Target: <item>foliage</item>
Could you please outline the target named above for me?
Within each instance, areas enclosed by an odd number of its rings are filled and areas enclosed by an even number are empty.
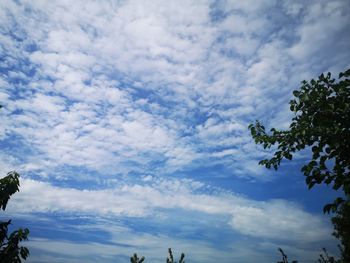
[[[319,256],[320,257],[318,260],[319,263],[338,263],[349,262],[342,259],[338,260],[337,261],[334,257],[330,256],[325,248],[324,249],[323,247],[322,252]],[[281,248],[278,248],[278,250],[282,255],[282,261],[278,261],[277,263],[289,263],[287,255],[284,252]],[[298,261],[293,261],[290,263],[298,263]]]
[[[278,261],[277,263],[289,263],[288,258],[287,256],[281,248],[278,248],[278,250],[282,255],[282,261]],[[297,263],[297,261],[293,261],[290,263]]]
[[[138,258],[137,254],[135,253],[130,259],[131,263],[142,263],[145,259],[145,257]]]
[[[145,257],[138,258],[137,254],[135,253],[130,259],[131,263],[140,263],[144,262],[145,258]],[[177,263],[177,261],[174,261],[174,260],[171,248],[168,249],[169,256],[166,260],[167,263]],[[185,257],[185,255],[186,254],[182,253],[178,262],[179,263],[185,263],[184,259]]]
[[[342,189],[345,197],[337,197],[332,204],[327,204],[322,211],[326,213],[331,211],[337,214],[332,220],[335,229],[334,236],[340,239],[342,246],[340,246],[342,259],[338,261],[328,255],[326,249],[320,256],[319,262],[323,263],[327,262],[331,263],[350,262],[350,69],[340,73],[337,81],[331,77],[331,73],[321,74],[317,80],[302,81],[300,89],[293,91],[294,98],[290,102],[290,109],[294,114],[288,130],[279,130],[272,128],[268,134],[264,126],[258,121],[254,124],[248,125],[252,136],[257,144],[262,144],[265,149],[275,145],[276,149],[272,158],[262,160],[258,163],[268,168],[273,167],[276,171],[283,159],[291,160],[296,152],[311,147],[311,159],[301,169],[306,178],[306,184],[310,190],[314,185],[323,183],[331,186],[336,190]],[[287,258],[281,249],[283,262],[287,262]]]
[[[330,256],[325,248],[323,248],[323,252],[320,254],[320,258],[318,260],[319,263],[339,263],[346,262],[348,261],[336,260],[334,257]]]
[[[29,250],[25,247],[19,246],[19,243],[28,239],[29,231],[27,228],[23,229],[19,229],[15,231],[8,235],[8,227],[11,223],[11,220],[8,221],[0,222],[0,262],[7,263],[20,263],[22,259],[26,260],[29,255]],[[19,190],[19,174],[15,172],[9,172],[6,177],[0,179],[0,209],[5,210],[8,202],[11,196]]]
[[[350,204],[349,199],[348,201],[343,203],[338,210],[335,217],[332,218],[332,222],[335,230],[333,234],[335,237],[339,239],[342,245],[340,248],[342,257],[342,262],[350,262]]]
[[[167,263],[178,263],[175,261],[174,260],[171,248],[168,249],[169,257],[168,259],[167,257]],[[185,263],[184,258],[185,256],[183,252],[180,257],[179,263]]]
[[[0,179],[0,209],[5,210],[11,195],[12,195],[16,192],[19,191],[19,174],[15,172],[9,172],[5,178]]]
[[[279,130],[272,128],[268,134],[265,130],[265,127],[258,121],[254,124],[249,125],[252,136],[257,144],[262,144],[265,149],[275,145],[277,146],[277,150],[271,159],[262,160],[258,163],[270,168],[273,167],[277,170],[283,158],[291,160],[294,153],[304,149],[310,147],[312,151],[312,159],[300,169],[306,177],[306,183],[310,189],[316,184],[324,183],[328,185],[331,184],[334,190],[342,189],[347,197],[350,195],[350,77],[350,68],[343,73],[340,73],[338,82],[331,78],[331,74],[321,74],[317,80],[312,79],[310,82],[304,80],[301,85],[300,89],[293,92],[295,98],[290,101],[290,110],[294,112],[294,116],[288,130]],[[344,202],[343,198],[339,197],[331,204],[324,207],[324,212],[336,211],[339,205]]]

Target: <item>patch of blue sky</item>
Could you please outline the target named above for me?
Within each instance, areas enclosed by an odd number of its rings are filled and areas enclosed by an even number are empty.
[[[107,176],[100,172],[95,170],[87,169],[86,167],[82,166],[61,165],[52,169],[47,175],[47,178],[41,178],[41,180],[48,182],[54,186],[66,188],[71,188],[81,190],[85,189],[90,190],[96,190],[104,188],[106,184],[103,184],[103,179],[107,177]],[[36,179],[34,171],[32,179]]]
[[[96,221],[96,217],[88,216],[79,216],[72,214],[61,213],[45,214],[35,213],[31,215],[38,218],[37,222],[34,224],[32,220],[18,218],[14,222],[13,228],[26,226],[30,228],[31,234],[37,238],[41,238],[83,243],[92,241],[102,244],[116,245],[126,247],[131,247],[132,245],[120,242],[113,237],[112,233],[116,230],[118,235],[118,228],[125,228],[135,235],[169,236],[173,239],[180,239],[198,241],[207,240],[213,245],[219,248],[224,249],[226,245],[240,240],[241,235],[232,231],[232,228],[227,225],[225,215],[221,218],[213,215],[205,215],[201,213],[171,209],[167,209],[163,215],[161,210],[157,210],[156,213],[160,213],[159,217],[146,218],[120,217],[100,218],[104,222],[103,226],[110,224],[109,227],[104,228]],[[168,246],[173,245],[169,242]],[[54,224],[55,228],[51,228]]]
[[[205,240],[209,241],[213,244],[217,244],[218,247],[222,246],[226,243],[240,240],[240,234],[236,233],[232,229],[227,223],[229,220],[229,216],[225,215],[218,216],[204,213],[186,210],[169,208],[170,209],[158,209],[154,212],[160,215],[159,217],[151,218],[151,220],[137,219],[126,220],[125,223],[130,227],[129,222],[134,222],[135,231],[145,231],[151,233],[161,234],[175,238],[191,240]],[[181,191],[176,194],[181,194]]]
[[[12,84],[26,84],[30,83],[29,78],[33,77],[35,74],[36,69],[35,68],[28,59],[29,58],[18,58],[7,55],[5,50],[5,52],[1,57],[0,69],[0,73],[4,75],[2,76],[7,76],[7,78],[11,83]]]
[[[11,28],[1,29],[2,32],[4,36],[7,36],[17,42],[17,46],[21,46],[24,42],[26,39],[26,35],[22,27],[21,29],[20,25],[16,24],[17,25],[12,25]],[[15,21],[13,18],[12,21]]]
[[[212,3],[211,6],[209,15],[210,15],[211,22],[215,24],[216,23],[222,22],[227,16],[228,15],[226,11],[221,8],[220,7],[220,2],[219,4],[215,3]]]
[[[132,98],[133,101],[141,100],[143,99],[147,101],[148,102],[144,104],[139,108],[145,109],[149,111],[150,105],[148,104],[152,103],[155,103],[161,105],[161,106],[166,108],[170,108],[176,104],[173,102],[166,101],[161,97],[159,93],[151,88],[146,87],[148,85],[139,87],[131,84],[133,83],[131,82],[127,83],[126,83],[120,87],[124,86],[129,88],[130,90],[130,94]],[[134,81],[137,83],[140,81],[136,80]]]
[[[27,162],[30,156],[35,156],[37,153],[36,149],[26,142],[21,134],[15,133],[11,133],[5,137],[0,140],[0,143],[2,151],[12,156],[18,160],[17,166],[19,163],[23,163]]]
[[[38,218],[37,222],[35,225],[32,220],[24,219],[20,218],[12,223],[14,224],[13,228],[18,227],[26,227],[30,228],[31,234],[37,238],[42,238],[58,240],[64,240],[74,242],[88,242],[92,240],[98,243],[105,244],[114,244],[110,241],[111,235],[108,231],[96,228],[94,228],[92,224],[95,222],[95,219],[81,216],[72,216],[68,214],[56,213],[51,214],[43,213],[35,213],[31,215]],[[53,228],[52,226],[56,226]]]

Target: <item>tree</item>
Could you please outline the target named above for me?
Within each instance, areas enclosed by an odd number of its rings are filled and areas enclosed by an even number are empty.
[[[20,263],[22,258],[24,261],[29,255],[29,250],[25,247],[19,246],[19,243],[23,241],[28,239],[29,231],[27,228],[23,229],[19,229],[15,231],[8,235],[8,227],[11,223],[11,220],[0,222],[0,262],[5,263]],[[4,178],[0,179],[0,209],[5,210],[8,202],[11,196],[19,190],[19,174],[13,171],[8,173]]]
[[[343,195],[335,199],[332,204],[327,204],[323,209],[325,213],[336,212],[337,216],[332,219],[335,229],[334,235],[341,240],[343,246],[342,255],[346,262],[350,262],[350,244],[349,240],[350,232],[350,212],[350,117],[350,69],[340,73],[337,81],[331,78],[331,73],[319,75],[318,80],[302,81],[300,89],[293,91],[294,98],[290,102],[290,109],[294,114],[288,130],[278,130],[273,128],[267,133],[265,127],[258,121],[248,126],[252,136],[257,144],[262,144],[265,149],[275,147],[276,150],[271,158],[262,160],[258,163],[268,168],[273,167],[276,171],[283,159],[292,160],[294,154],[307,148],[311,149],[311,157],[306,164],[302,166],[301,170],[305,176],[307,185],[310,190],[316,184],[330,184],[333,189],[342,191]]]
[[[300,89],[293,91],[294,99],[290,101],[290,109],[295,114],[290,125],[289,130],[279,130],[272,128],[268,134],[265,130],[265,127],[258,121],[254,124],[249,125],[252,136],[257,144],[262,144],[264,148],[269,148],[277,144],[277,150],[271,159],[262,160],[258,163],[270,168],[273,167],[277,170],[283,158],[291,160],[295,152],[311,147],[312,153],[312,157],[310,161],[300,169],[306,177],[306,183],[310,189],[316,184],[324,183],[328,185],[331,184],[334,190],[342,189],[346,197],[350,197],[350,78],[350,68],[345,72],[339,74],[339,82],[335,82],[330,73],[325,76],[322,73],[317,81],[313,79],[309,82],[304,80]],[[335,211],[339,205],[345,201],[340,197],[334,201],[333,206],[325,206],[324,212]]]

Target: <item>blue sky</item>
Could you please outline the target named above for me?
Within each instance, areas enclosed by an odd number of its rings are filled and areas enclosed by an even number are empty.
[[[308,151],[297,154],[291,163],[283,163],[279,171],[269,171],[258,165],[259,160],[269,155],[252,141],[247,126],[258,118],[269,127],[286,128],[291,117],[288,105],[293,90],[297,89],[301,80],[315,77],[324,72],[339,73],[350,66],[350,6],[347,0],[331,1],[197,1],[6,1],[0,1],[0,101],[3,106],[0,116],[0,173],[16,170],[21,174],[21,188],[11,201],[3,218],[12,217],[15,227],[27,226],[31,229],[30,241],[26,243],[32,254],[27,262],[128,262],[133,252],[146,256],[147,262],[164,262],[168,246],[178,255],[184,251],[189,262],[276,262],[279,258],[277,247],[285,248],[291,258],[305,262],[316,260],[322,247],[327,247],[333,253],[337,253],[336,242],[331,236],[332,228],[328,217],[322,214],[322,206],[338,194],[325,187],[316,187],[311,191],[307,191],[300,168],[308,156]]]

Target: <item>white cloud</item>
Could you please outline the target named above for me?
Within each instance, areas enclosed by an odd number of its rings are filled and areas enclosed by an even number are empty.
[[[278,111],[279,104],[287,103],[290,92],[301,79],[320,73],[314,68],[310,68],[310,57],[332,47],[333,39],[338,38],[333,54],[345,49],[348,42],[346,34],[347,16],[343,1],[334,1],[307,5],[301,10],[299,2],[283,4],[283,8],[275,1],[254,2],[228,1],[213,5],[206,1],[186,1],[179,3],[152,1],[146,5],[137,1],[114,2],[40,2],[24,1],[20,3],[5,1],[2,5],[2,27],[1,46],[8,55],[3,63],[17,69],[8,73],[1,83],[4,88],[0,95],[5,100],[9,110],[24,110],[16,115],[10,115],[6,121],[6,130],[0,134],[20,133],[25,141],[43,155],[39,158],[48,159],[50,164],[63,165],[83,165],[90,169],[99,169],[108,166],[113,170],[118,167],[123,174],[135,169],[147,169],[155,158],[163,163],[165,171],[172,171],[186,167],[195,161],[206,162],[206,158],[211,155],[213,145],[230,147],[249,143],[249,137],[232,129],[233,123],[247,127],[247,116],[252,119],[266,118],[270,113]],[[203,129],[193,129],[205,125],[205,119],[199,121],[196,117],[197,112],[210,118],[212,112],[218,114],[219,123],[214,127]],[[22,97],[19,101],[9,96],[14,93],[11,82],[14,77],[23,79],[29,83],[19,85]],[[321,71],[331,66],[335,69],[343,66],[326,65],[327,59],[320,63],[315,63]],[[217,21],[212,17],[216,9],[226,14]],[[20,42],[6,34],[11,30],[24,41]],[[131,159],[139,164],[131,168],[124,165]],[[247,163],[254,159],[255,153],[247,153]],[[26,75],[31,67],[36,69],[33,76]],[[291,16],[281,17],[280,12],[285,12]],[[256,176],[246,169],[246,176]],[[26,59],[27,66],[17,64]],[[337,54],[331,61],[340,61]],[[40,167],[37,163],[26,167]],[[146,94],[139,97],[138,93]]]
[[[322,229],[321,227],[316,231],[308,226],[313,225],[322,225],[322,221],[320,218],[312,217],[292,204],[287,204],[283,201],[277,200],[272,201],[264,204],[260,207],[241,207],[237,209],[236,214],[233,218],[231,223],[233,227],[245,234],[255,236],[267,237],[279,239],[285,239],[296,240],[300,239],[303,240],[304,238],[315,241],[321,240],[329,235],[331,229]]]
[[[14,198],[9,211],[25,213],[40,212],[50,213],[55,212],[72,212],[80,214],[111,216],[147,217],[156,215],[158,210],[177,209],[215,215],[219,217],[225,216],[229,218],[227,224],[231,225],[233,230],[246,235],[257,237],[281,240],[315,241],[329,238],[330,228],[317,216],[309,214],[295,204],[280,200],[272,200],[264,202],[251,200],[229,193],[207,194],[201,190],[205,185],[194,181],[182,180],[166,180],[158,178],[154,178],[143,185],[139,184],[130,185],[121,184],[112,188],[101,190],[81,190],[70,188],[61,188],[42,182],[26,179],[22,179],[20,192]],[[313,225],[312,230],[308,225]]]
[[[230,0],[226,0],[228,1],[224,1],[224,7],[228,9],[230,10],[228,11],[236,10],[240,10],[248,14],[252,13],[256,14],[274,6],[276,2],[275,0],[271,0],[262,2],[258,2],[258,3],[252,0],[244,1]]]
[[[268,21],[263,17],[256,17],[249,19],[244,15],[242,14],[235,14],[235,13],[227,16],[227,18],[221,22],[220,27],[221,30],[224,30],[232,33],[241,34],[247,35],[260,34],[268,24]]]
[[[212,154],[214,157],[218,157],[231,156],[239,153],[240,152],[236,149],[226,149],[228,150],[224,150],[219,152],[215,152]]]
[[[302,13],[303,8],[303,4],[299,3],[301,2],[291,1],[284,1],[283,4],[284,9],[285,7],[286,13],[287,14],[292,16],[296,16],[300,14],[301,11]]]
[[[348,25],[349,17],[349,4],[345,1],[333,1],[329,2],[317,2],[311,5],[306,8],[306,13],[303,19],[304,20],[296,29],[296,34],[299,38],[299,41],[289,49],[291,55],[299,61],[306,61],[311,58],[311,62],[318,61],[324,67],[323,70],[327,70],[328,68],[333,66],[334,61],[337,57],[337,51],[340,50],[349,43]],[[328,61],[319,60],[319,55],[322,50],[326,50],[330,53],[326,56]],[[309,65],[312,63],[306,63]]]
[[[16,34],[26,34],[27,39],[22,46],[12,39],[4,36],[1,40],[4,48],[12,55],[12,63],[18,58],[25,57],[38,66],[37,71],[27,85],[31,90],[24,99],[9,102],[9,109],[24,111],[19,114],[10,116],[4,121],[8,135],[14,132],[21,134],[26,142],[42,153],[39,159],[45,159],[47,165],[82,165],[88,168],[101,169],[106,166],[126,173],[135,167],[125,167],[124,163],[131,159],[141,167],[157,158],[167,165],[169,170],[179,169],[199,159],[204,163],[215,147],[239,147],[243,154],[233,156],[234,162],[242,163],[241,172],[247,176],[255,176],[251,164],[258,155],[249,145],[252,139],[243,131],[248,123],[246,119],[248,114],[257,118],[264,117],[279,108],[275,97],[281,98],[281,104],[288,100],[286,95],[292,85],[308,74],[305,68],[308,63],[299,62],[295,65],[296,54],[301,50],[305,56],[314,52],[309,48],[315,46],[312,30],[320,31],[325,20],[314,18],[323,13],[329,28],[318,35],[331,41],[336,33],[344,29],[331,30],[346,18],[346,13],[340,12],[343,2],[337,1],[325,4],[312,4],[306,8],[309,15],[301,20],[293,20],[298,26],[295,32],[289,33],[301,39],[287,50],[290,44],[280,32],[270,35],[276,18],[273,14],[269,17],[263,13],[273,6],[274,2],[254,4],[235,2],[226,2],[227,17],[219,23],[211,22],[209,3],[186,2],[180,5],[156,3],[146,6],[136,2],[88,4],[81,5],[77,2],[66,7],[66,3],[26,2],[22,5],[9,2],[2,9],[14,14],[15,21],[3,13],[3,30],[9,30],[14,22],[18,23],[20,29]],[[220,39],[225,33],[237,35],[225,39],[228,45],[247,54],[257,49],[256,55],[245,61],[220,53]],[[204,114],[215,113],[219,115],[218,124],[205,127],[206,120],[193,124],[193,108]],[[156,91],[156,98],[166,100],[157,104],[145,99],[142,105],[132,95],[141,88]],[[5,89],[1,93],[6,101],[13,91],[8,83],[14,76],[12,72],[3,82]],[[31,53],[22,48],[29,43],[35,43],[39,50]],[[26,169],[40,168],[42,162],[25,164]],[[124,87],[121,82],[125,76],[130,86]],[[188,136],[182,136],[182,131],[189,131]],[[133,78],[137,78],[137,85],[133,86]],[[231,156],[213,154],[217,157]],[[34,12],[30,16],[24,12]],[[339,42],[346,42],[346,37]],[[20,70],[17,75],[24,75]],[[176,104],[168,107],[167,103]]]

